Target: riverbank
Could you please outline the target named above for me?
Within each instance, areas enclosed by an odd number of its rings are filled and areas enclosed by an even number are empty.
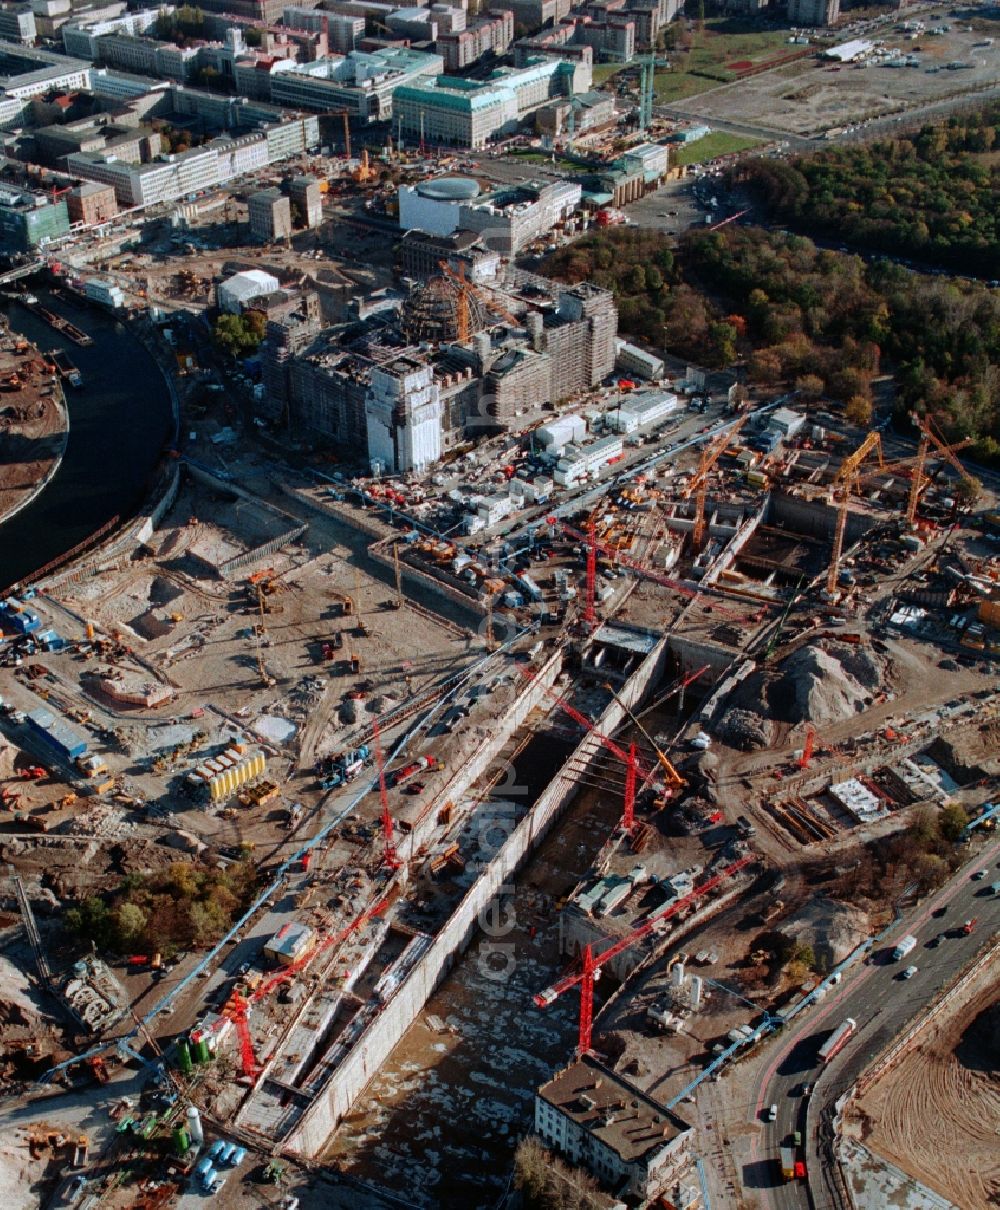
[[[164,473],[164,451],[174,443],[176,431],[176,401],[163,365],[119,318],[50,294],[41,282],[31,286],[47,307],[62,314],[93,340],[87,347],[67,346],[64,338],[14,299],[6,300],[12,337],[35,347],[47,359],[47,350],[64,348],[82,376],[82,389],[68,391],[64,399],[69,422],[61,461],[51,467],[43,489],[27,493],[16,515],[10,512],[0,527],[0,584],[9,585],[33,580],[104,537],[114,534],[140,513],[149,513],[151,498],[161,495],[174,476]],[[0,409],[10,396],[0,393]]]
[[[4,324],[0,330],[0,526],[34,502],[55,476],[63,460],[69,437],[69,413],[58,375],[47,356],[34,345]]]

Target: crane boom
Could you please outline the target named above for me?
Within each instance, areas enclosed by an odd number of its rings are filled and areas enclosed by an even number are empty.
[[[956,457],[956,451],[964,448],[973,443],[973,439],[969,438],[950,446],[940,436],[935,433],[929,416],[920,417],[913,413],[911,417],[921,434],[907,505],[907,522],[912,527],[915,522],[920,494],[924,485],[924,469],[929,451],[932,444],[942,456],[956,471],[964,481],[972,478]]]
[[[656,743],[640,720],[620,697],[614,688],[610,683],[605,683],[604,687],[609,690],[616,701],[631,721],[635,725],[654,751],[666,778],[668,785],[677,790],[681,789],[687,783]]]

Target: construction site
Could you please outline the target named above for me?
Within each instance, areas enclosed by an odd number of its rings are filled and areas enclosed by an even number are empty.
[[[149,1209],[201,1190],[238,1207],[241,1180],[307,1195],[315,1161],[377,1196],[380,1188],[417,1206],[494,1205],[508,1185],[515,1145],[531,1129],[536,1093],[571,1056],[593,1054],[664,1112],[686,1148],[655,1195],[628,1202],[709,1207],[695,1166],[702,1087],[801,1005],[822,978],[889,922],[898,893],[929,875],[924,852],[899,850],[886,873],[884,845],[922,819],[955,807],[975,821],[997,781],[999,575],[990,492],[962,493],[968,470],[927,420],[911,445],[855,430],[833,414],[815,425],[781,400],[706,399],[697,410],[659,392],[628,401],[660,419],[600,470],[513,511],[480,509],[481,525],[459,537],[468,478],[493,495],[536,467],[540,427],[490,438],[437,474],[389,479],[283,473],[271,457],[228,453],[224,472],[186,459],[175,491],[130,553],[96,554],[3,601],[3,860],[14,868],[3,960],[12,972],[0,1019],[7,1122],[28,1132],[6,1157],[19,1182]],[[572,401],[574,409],[614,408],[603,388]],[[42,1099],[16,1100],[35,1083]]]

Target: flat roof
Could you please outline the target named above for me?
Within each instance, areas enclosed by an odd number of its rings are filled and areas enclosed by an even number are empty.
[[[538,1090],[537,1096],[571,1118],[606,1146],[617,1153],[624,1163],[632,1163],[665,1146],[691,1129],[688,1123],[619,1075],[589,1056],[584,1056],[560,1072]]]

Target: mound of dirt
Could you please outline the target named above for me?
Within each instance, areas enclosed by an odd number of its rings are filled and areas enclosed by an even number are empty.
[[[882,671],[874,654],[868,649],[847,644],[829,642],[825,644],[809,644],[792,653],[783,663],[778,676],[767,685],[766,694],[771,717],[793,724],[803,722],[827,724],[843,720],[869,706],[882,682]]]
[[[718,736],[722,741],[732,747],[742,751],[751,751],[767,748],[773,742],[774,728],[770,720],[753,711],[738,707],[726,711],[715,729]]]

